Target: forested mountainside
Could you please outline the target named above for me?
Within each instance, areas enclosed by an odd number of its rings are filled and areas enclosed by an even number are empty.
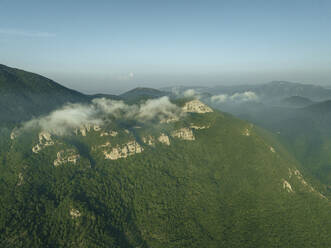
[[[0,224],[1,246],[6,247],[230,247],[329,247],[331,243],[330,201],[303,177],[295,160],[269,134],[253,125],[212,109],[197,100],[179,100],[171,102],[166,98],[139,102],[133,105],[123,105],[113,108],[119,102],[105,99],[94,100],[94,109],[102,107],[102,116],[88,121],[78,127],[66,126],[66,130],[50,125],[56,115],[47,116],[8,131],[5,147],[1,149],[0,173],[1,209]],[[107,112],[104,103],[113,110]],[[153,115],[144,115],[153,111]]]

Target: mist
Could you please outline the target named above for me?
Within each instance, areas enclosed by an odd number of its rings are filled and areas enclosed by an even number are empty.
[[[61,108],[56,110],[45,116],[33,119],[24,123],[21,130],[28,130],[34,128],[39,128],[50,133],[57,135],[65,135],[71,133],[76,129],[88,124],[101,126],[112,119],[133,120],[143,123],[153,121],[157,121],[161,122],[169,119],[179,119],[185,115],[179,107],[171,102],[167,96],[148,100],[143,103],[130,105],[125,103],[124,101],[112,100],[104,98],[94,98],[90,104],[70,104],[66,105]]]

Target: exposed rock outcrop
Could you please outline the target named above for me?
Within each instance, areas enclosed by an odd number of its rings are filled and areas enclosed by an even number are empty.
[[[183,111],[183,112],[200,113],[200,114],[204,113],[213,112],[213,111],[210,107],[203,103],[199,100],[196,99],[191,101],[185,103],[185,104],[182,109]]]
[[[195,140],[195,137],[191,129],[187,128],[181,128],[181,129],[173,131],[171,134],[172,137],[174,137],[185,140]]]
[[[144,143],[151,146],[155,145],[155,138],[151,136],[145,136],[147,137],[143,137],[142,140]]]
[[[101,127],[98,125],[94,124],[94,125],[88,123],[83,125],[78,129],[75,129],[75,133],[76,135],[81,134],[82,136],[86,136],[88,132],[90,132],[92,129],[97,132],[100,131],[101,131]]]
[[[24,180],[23,174],[20,172],[18,175],[18,181],[17,186],[19,186],[23,184]]]
[[[160,133],[162,134],[158,137],[158,141],[161,143],[165,144],[166,145],[170,145],[170,141],[168,136],[163,133]]]
[[[80,157],[80,155],[76,153],[77,152],[73,149],[68,149],[66,150],[62,150],[57,153],[57,157],[54,161],[54,166],[58,166],[63,164],[70,163],[76,164]]]
[[[97,131],[101,131],[101,127],[98,125],[94,125],[93,127],[94,131],[99,132]]]
[[[306,182],[301,173],[298,169],[289,169],[289,176],[290,180],[293,176],[295,176],[297,180],[298,179],[305,188],[310,192],[316,193],[319,197],[326,199],[327,199],[326,197],[314,188],[308,183]]]
[[[134,140],[132,140],[127,143],[122,145],[122,146],[113,147],[110,152],[106,151],[104,151],[105,158],[107,159],[116,160],[121,158],[125,158],[129,156],[131,156],[137,153],[141,153],[144,150],[143,147],[141,147],[139,143],[138,143]]]
[[[19,133],[19,130],[15,127],[12,131],[10,135],[10,139],[13,140],[17,137],[18,137]]]
[[[81,214],[79,210],[73,208],[71,209],[70,210],[70,216],[73,218],[77,218],[81,216]]]
[[[33,146],[32,150],[34,153],[38,153],[40,151],[45,147],[49,146],[54,145],[54,142],[51,137],[51,134],[47,132],[43,131],[39,133],[39,143],[34,146]]]
[[[242,134],[245,136],[250,136],[251,135],[251,131],[253,127],[253,124],[251,124],[243,130]]]
[[[200,126],[192,124],[191,123],[190,128],[198,130],[205,129],[211,128],[210,127],[210,125],[202,126]]]
[[[104,132],[100,133],[100,135],[101,137],[106,136],[110,136],[114,137],[118,135],[118,132],[114,131],[107,131],[109,132]]]
[[[110,142],[106,142],[105,144],[98,146],[101,148],[107,147],[111,146],[111,143]]]
[[[294,192],[290,183],[287,181],[283,179],[283,187],[287,192],[292,193]]]

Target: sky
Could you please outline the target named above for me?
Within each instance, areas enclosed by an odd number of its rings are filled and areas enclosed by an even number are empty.
[[[174,85],[202,85],[264,83],[275,80],[281,80],[319,84],[331,84],[331,0],[229,0],[225,1],[195,0],[120,0],[116,1],[96,0],[65,0],[0,0],[0,64],[35,72],[51,78],[66,86],[88,93],[118,93],[134,87],[152,87],[156,88]]]

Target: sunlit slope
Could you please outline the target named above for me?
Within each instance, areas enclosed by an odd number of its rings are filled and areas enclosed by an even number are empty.
[[[189,112],[178,120],[144,123],[137,121],[130,122],[114,119],[101,125],[85,125],[65,136],[54,135],[35,129],[18,134],[12,133],[12,139],[8,139],[10,149],[0,163],[1,246],[8,247],[41,246],[46,247],[329,247],[331,243],[331,211],[330,202],[307,182],[302,176],[295,161],[274,140],[265,138],[255,126],[222,113],[205,111],[199,113]]]

